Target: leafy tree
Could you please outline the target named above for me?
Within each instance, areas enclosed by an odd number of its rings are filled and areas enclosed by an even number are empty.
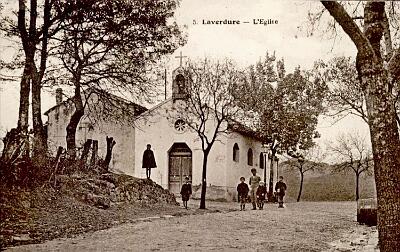
[[[355,62],[351,57],[336,57],[325,63],[321,61],[316,62],[313,70],[313,74],[317,75],[326,82],[329,88],[326,100],[329,108],[326,112],[328,116],[338,117],[340,119],[349,115],[354,115],[359,117],[366,122],[368,122],[365,100],[359,80],[357,77],[357,72]]]
[[[214,143],[223,135],[228,133],[235,123],[236,124],[235,120],[241,111],[235,104],[235,98],[231,95],[234,85],[244,80],[244,75],[241,71],[237,69],[233,62],[227,60],[223,62],[215,62],[205,59],[204,61],[198,62],[189,62],[185,69],[186,75],[189,79],[185,89],[186,97],[185,102],[176,105],[175,113],[187,124],[190,129],[197,133],[200,139],[203,153],[202,178],[200,209],[205,209],[205,202],[207,179],[207,167],[208,157]]]
[[[28,2],[21,0],[18,6],[18,16],[16,22],[13,16],[3,16],[0,28],[4,35],[9,36],[23,53],[24,59],[22,66],[24,70],[21,78],[20,89],[20,106],[18,124],[16,134],[27,136],[28,126],[29,96],[32,92],[32,104],[34,143],[33,158],[38,162],[44,160],[47,148],[47,142],[41,117],[41,90],[46,82],[60,79],[61,74],[70,73],[73,84],[80,83],[76,91],[86,84],[93,83],[106,89],[103,84],[107,78],[110,83],[119,83],[117,88],[132,91],[136,87],[135,91],[140,90],[140,94],[149,93],[146,85],[138,85],[144,75],[146,64],[155,61],[160,55],[173,52],[184,40],[176,24],[169,22],[179,1],[174,0],[158,1],[128,1],[124,0],[116,1],[94,1],[90,0],[80,1],[46,0],[40,1],[32,0]],[[69,132],[73,132],[74,124],[79,121],[79,116],[74,116],[74,121],[69,128]],[[65,68],[63,70],[57,67],[60,57]],[[80,112],[79,99],[75,99],[78,115]],[[28,138],[12,137],[27,142]],[[9,9],[15,7],[10,4]]]
[[[320,113],[324,110],[323,105],[324,96],[326,91],[326,85],[318,79],[311,81],[306,73],[301,73],[300,69],[296,69],[293,73],[287,75],[278,81],[272,101],[272,106],[266,106],[262,115],[263,129],[266,134],[270,136],[276,134],[278,140],[281,144],[281,147],[285,150],[308,149],[314,145],[313,138],[318,137],[319,133],[316,131],[316,127]]]
[[[72,8],[70,15],[63,21],[63,25],[68,28],[61,30],[57,54],[61,58],[63,67],[67,72],[75,91],[72,99],[75,107],[74,112],[66,129],[67,133],[66,140],[69,157],[73,159],[76,155],[76,145],[75,138],[76,130],[80,120],[84,114],[85,106],[84,100],[89,99],[90,91],[86,97],[82,97],[81,89],[89,87],[106,90],[116,90],[130,93],[138,97],[150,97],[155,85],[148,80],[146,76],[149,71],[149,65],[156,62],[162,55],[171,53],[179,46],[185,42],[181,32],[176,23],[168,24],[168,19],[172,17],[178,4],[176,0],[161,1],[130,1],[88,0],[82,1],[78,0],[67,2]],[[133,117],[133,114],[126,114],[127,117]],[[127,113],[131,110],[123,110]]]
[[[265,59],[250,67],[248,71],[246,81],[238,84],[236,88],[239,90],[238,103],[243,109],[254,113],[252,127],[262,134],[266,143],[270,143],[271,161],[271,165],[276,154],[280,151],[295,151],[299,149],[305,150],[312,147],[314,143],[313,139],[320,136],[316,129],[318,117],[323,111],[323,102],[327,87],[324,81],[319,78],[314,78],[309,72],[303,72],[297,67],[293,73],[286,74],[283,60],[276,61],[275,55],[270,56],[267,52]],[[273,191],[272,179],[269,184],[269,192]],[[276,71],[272,70],[276,67]],[[271,192],[269,197],[272,197]]]
[[[391,3],[372,1],[359,5],[345,5],[339,2],[327,1],[320,1],[324,7],[349,37],[357,48],[356,66],[361,88],[365,97],[368,122],[370,129],[374,162],[374,170],[378,201],[378,222],[380,251],[392,251],[400,246],[400,198],[400,174],[398,170],[400,163],[400,143],[398,126],[396,120],[397,112],[395,107],[397,83],[400,76],[400,51],[395,41],[399,39],[391,33],[390,26],[397,27],[398,6],[395,2]],[[351,17],[354,7],[362,12],[361,23]]]

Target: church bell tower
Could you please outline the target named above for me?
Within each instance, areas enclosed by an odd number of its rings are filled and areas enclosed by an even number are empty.
[[[182,66],[182,58],[184,58],[187,56],[182,56],[182,52],[181,51],[180,56],[176,56],[176,58],[180,58],[180,66],[174,70],[173,69],[172,76],[172,98],[174,103],[177,100],[185,100],[187,96],[187,87],[188,79],[183,67]]]

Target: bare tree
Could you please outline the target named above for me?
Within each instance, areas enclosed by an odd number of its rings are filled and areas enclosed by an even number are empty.
[[[318,145],[314,145],[313,147],[306,150],[300,150],[294,153],[289,151],[288,153],[293,159],[289,160],[289,165],[294,168],[298,170],[300,174],[300,182],[297,200],[298,203],[300,201],[303,189],[303,185],[305,174],[310,171],[313,171],[320,168],[323,160],[326,156]]]
[[[198,62],[190,62],[186,68],[185,71],[189,79],[185,89],[186,95],[185,102],[176,105],[175,111],[191,130],[195,131],[200,139],[203,153],[202,176],[202,180],[200,209],[205,209],[205,202],[207,179],[207,165],[208,157],[214,143],[223,135],[229,133],[231,127],[233,127],[235,117],[239,114],[240,110],[235,104],[235,98],[231,95],[234,84],[244,80],[244,74],[238,70],[234,63],[228,60],[221,62],[215,62],[205,59],[204,61]]]
[[[357,201],[360,197],[359,192],[359,181],[361,174],[366,173],[371,169],[373,164],[372,157],[372,153],[370,149],[365,136],[363,136],[356,132],[357,133],[340,134],[335,143],[330,143],[328,148],[333,155],[337,158],[337,164],[333,166],[334,171],[340,172],[348,170],[354,172],[355,176],[355,198]]]
[[[36,165],[42,166],[47,152],[47,141],[41,116],[41,94],[42,82],[47,66],[49,41],[60,28],[60,21],[64,16],[53,7],[58,5],[59,0],[53,0],[35,1],[37,0],[26,1],[20,0],[18,3],[17,22],[8,16],[3,16],[1,30],[8,36],[19,40],[18,47],[22,49],[24,58],[23,67],[23,71],[20,82],[20,101],[18,123],[16,132],[26,137],[19,138],[24,141],[28,141],[27,135],[28,129],[29,94],[32,93],[32,109],[33,131],[34,136],[33,141],[33,160]]]

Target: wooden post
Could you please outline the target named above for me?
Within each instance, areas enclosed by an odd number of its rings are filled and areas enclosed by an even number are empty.
[[[92,143],[92,139],[87,139],[85,143],[84,144],[84,145],[81,157],[81,162],[85,165],[87,161],[88,156]]]
[[[56,158],[56,162],[55,166],[53,170],[53,173],[50,175],[49,180],[48,182],[50,183],[53,176],[54,176],[54,185],[53,185],[55,188],[56,184],[56,176],[57,172],[61,157],[63,151],[63,147],[61,146],[59,146],[57,151]]]
[[[108,172],[108,167],[111,160],[112,150],[114,146],[116,143],[113,139],[113,137],[110,137],[106,136],[107,147],[107,151],[105,159],[105,167],[107,170]]]
[[[93,140],[92,145],[92,153],[90,161],[90,165],[92,166],[96,165],[97,158],[98,152],[98,140]]]

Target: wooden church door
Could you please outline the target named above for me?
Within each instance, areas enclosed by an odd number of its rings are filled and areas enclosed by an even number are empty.
[[[190,183],[192,180],[192,154],[190,148],[184,143],[175,143],[171,148],[169,152],[169,189],[173,194],[179,195],[182,184],[185,182],[185,178],[187,175],[190,179]]]

